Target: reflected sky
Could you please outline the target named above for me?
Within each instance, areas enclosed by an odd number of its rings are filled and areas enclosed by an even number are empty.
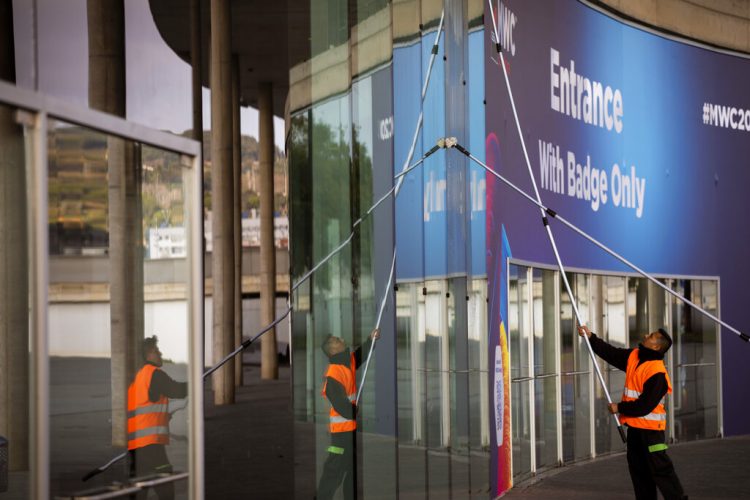
[[[162,40],[151,15],[148,0],[129,0],[125,2],[127,114],[129,120],[158,129],[180,133],[192,128],[191,67],[179,58]],[[36,48],[39,62],[38,81],[40,91],[82,106],[88,105],[88,48],[86,0],[36,0],[37,6],[38,43]],[[31,0],[13,0],[16,49],[17,85],[33,88],[35,78],[33,64],[33,12]],[[252,108],[241,108],[242,135],[258,136],[258,112]],[[210,91],[203,88],[203,129],[210,129]],[[282,149],[284,144],[284,120],[274,118],[275,144]]]

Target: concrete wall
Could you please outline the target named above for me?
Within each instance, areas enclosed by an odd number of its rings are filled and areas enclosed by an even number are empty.
[[[602,4],[618,12],[650,25],[719,47],[750,53],[750,0],[600,0],[592,3]]]
[[[110,327],[110,308],[108,303],[100,302],[87,303],[77,302],[51,303],[49,310],[49,344],[50,355],[54,357],[86,357],[107,358],[111,356]],[[159,345],[165,357],[177,363],[187,363],[188,357],[187,320],[187,302],[183,300],[167,300],[165,301],[146,301],[144,313],[144,329],[147,336],[156,334],[159,338]],[[247,338],[256,335],[262,327],[260,319],[260,301],[256,298],[242,300],[243,314],[243,337]],[[212,317],[212,298],[207,296],[205,304],[205,358],[209,366],[212,358],[213,346],[211,333]],[[277,353],[284,355],[289,343],[288,317],[277,326]],[[243,356],[245,362],[260,363],[260,341],[249,348]],[[285,298],[276,298],[276,314],[281,314],[287,307]]]
[[[50,282],[49,297],[51,303],[66,302],[109,302],[109,258],[105,256],[51,256],[50,261]],[[145,301],[174,300],[185,298],[187,272],[185,259],[167,259],[146,260],[144,269]],[[257,246],[243,249],[243,277],[242,288],[243,294],[258,295],[260,287],[260,252]],[[288,250],[276,248],[277,271],[277,291],[286,293],[289,289],[289,276],[287,272],[289,265]],[[205,258],[206,295],[212,295],[212,270],[210,254]]]

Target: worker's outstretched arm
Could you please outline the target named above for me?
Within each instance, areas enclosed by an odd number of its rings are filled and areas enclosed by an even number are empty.
[[[341,383],[331,377],[327,377],[325,393],[333,408],[343,417],[349,419],[355,419],[355,408],[352,402],[348,398],[345,390]]]
[[[161,396],[165,396],[169,398],[176,399],[186,398],[188,389],[187,382],[178,382],[174,380],[161,369],[156,369],[153,374],[149,389],[149,400],[152,402],[157,402]]]
[[[626,371],[628,359],[632,349],[619,348],[611,345],[599,338],[585,326],[578,326],[578,332],[580,336],[586,335],[589,339],[592,350],[600,357],[613,366],[623,371]]]
[[[361,364],[365,361],[367,356],[369,353],[372,342],[380,336],[380,330],[377,328],[371,332],[370,336],[366,342],[357,348],[354,352],[356,364],[356,367],[359,368]]]

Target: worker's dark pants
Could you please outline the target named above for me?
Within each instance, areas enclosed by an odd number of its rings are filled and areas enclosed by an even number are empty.
[[[664,431],[650,430],[628,427],[627,436],[627,459],[632,483],[637,500],[657,500],[657,486],[665,500],[671,500],[686,499],[684,492],[671,460],[666,453],[665,438]]]
[[[165,446],[160,444],[153,444],[129,451],[130,457],[130,477],[140,477],[163,473],[171,473],[173,469],[168,459]],[[174,497],[174,483],[169,482],[152,489],[157,495],[160,500],[172,500]],[[138,494],[136,498],[141,499],[147,498],[147,491]]]
[[[328,500],[332,498],[343,481],[343,493],[346,500],[354,499],[355,494],[354,490],[356,486],[354,481],[355,453],[355,431],[331,433],[331,445],[328,449],[328,455],[323,470],[318,487],[317,500]]]

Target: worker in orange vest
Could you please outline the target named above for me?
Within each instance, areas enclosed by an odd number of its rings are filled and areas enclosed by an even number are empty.
[[[354,498],[355,439],[357,403],[356,371],[369,351],[372,342],[379,337],[379,329],[375,328],[366,342],[352,353],[342,338],[329,335],[321,346],[329,361],[321,394],[330,402],[328,427],[331,434],[331,444],[327,450],[328,454],[318,488],[317,500],[326,500],[331,499],[343,481],[344,499]]]
[[[162,473],[172,473],[172,467],[168,459],[165,447],[170,444],[169,431],[169,423],[171,416],[169,412],[169,398],[185,398],[187,394],[187,383],[176,382],[161,369],[163,363],[162,354],[157,345],[158,339],[154,335],[143,340],[143,349],[144,365],[138,372],[128,390],[128,449],[130,457],[130,477],[139,477]],[[174,483],[167,483],[154,489],[161,500],[174,498]]]
[[[620,422],[627,427],[627,460],[636,500],[657,500],[657,487],[666,500],[687,499],[671,460],[666,453],[665,431],[667,418],[665,403],[665,396],[672,393],[672,385],[663,360],[672,343],[672,339],[663,328],[644,336],[643,341],[634,349],[617,348],[600,339],[585,326],[578,326],[579,335],[588,337],[593,351],[605,361],[626,373],[625,385],[621,402],[608,404],[610,413],[619,415]]]

